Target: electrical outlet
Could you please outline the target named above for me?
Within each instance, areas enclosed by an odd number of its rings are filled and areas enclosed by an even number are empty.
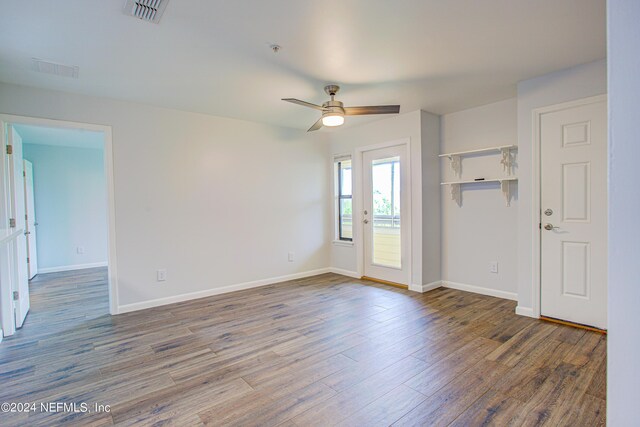
[[[85,254],[85,248],[82,246],[78,246],[77,249],[77,254]]]
[[[290,262],[294,262],[295,255],[294,252],[288,252],[288,261]]]
[[[165,269],[161,269],[157,270],[157,281],[159,282],[166,281],[167,279],[167,270]]]
[[[498,273],[498,262],[496,261],[489,263],[489,272],[494,273]]]

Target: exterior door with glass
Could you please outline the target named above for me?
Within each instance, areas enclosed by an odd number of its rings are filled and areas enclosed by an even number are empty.
[[[408,195],[405,190],[408,186],[406,144],[363,152],[363,209],[362,213],[364,250],[364,276],[405,285],[409,283],[409,244],[408,228],[405,219],[408,212]]]

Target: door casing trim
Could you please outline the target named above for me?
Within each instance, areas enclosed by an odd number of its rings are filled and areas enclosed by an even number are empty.
[[[411,165],[411,139],[408,137],[371,145],[358,147],[355,148],[355,155],[353,159],[354,179],[354,190],[353,198],[354,212],[362,212],[363,208],[364,182],[363,184],[363,156],[365,152],[386,148],[398,146],[404,146],[406,151],[407,184],[408,188],[404,192],[409,195],[407,202],[408,207],[406,217],[408,241],[407,244],[408,249],[407,260],[408,260],[407,287],[411,284],[413,276],[413,268],[412,235],[411,231],[412,217],[412,200]],[[355,221],[355,214],[354,217],[354,224],[353,237],[356,249],[357,275],[364,276],[364,231],[361,221]]]
[[[108,277],[109,299],[109,310],[111,315],[118,314],[118,305],[116,238],[115,207],[114,170],[114,165],[112,139],[112,127],[107,125],[94,124],[62,120],[7,114],[0,113],[0,120],[10,124],[17,124],[34,125],[72,129],[78,129],[102,132],[104,137],[104,160],[107,198],[108,258]]]
[[[541,163],[541,122],[543,115],[576,107],[606,101],[608,96],[604,94],[538,108],[532,110],[533,135],[532,146],[532,157],[533,163],[531,180],[532,184],[532,189],[531,212],[534,220],[532,230],[532,240],[533,246],[531,264],[532,262],[532,317],[539,318],[541,317],[541,235],[541,229],[535,223],[540,224],[542,220],[541,203],[541,180],[542,176]]]

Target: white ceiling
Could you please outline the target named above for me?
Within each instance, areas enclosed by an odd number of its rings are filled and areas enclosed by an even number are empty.
[[[79,129],[56,128],[40,126],[26,125],[21,125],[15,124],[13,126],[22,139],[24,144],[31,144],[69,147],[98,149],[103,149],[104,136],[102,132],[91,131]]]
[[[320,103],[327,99],[321,88],[328,82],[343,86],[339,98],[348,105],[402,104],[401,113],[421,108],[439,114],[460,110],[514,96],[517,81],[606,57],[605,0],[247,0],[171,0],[159,25],[139,21],[122,13],[123,0],[0,0],[0,81],[143,102],[161,106],[306,129],[318,118],[318,112],[280,101],[285,96]],[[40,74],[30,70],[32,57],[80,66],[79,79]],[[279,43],[283,49],[276,55],[269,48],[270,43]],[[351,123],[361,123],[366,117],[349,117]]]

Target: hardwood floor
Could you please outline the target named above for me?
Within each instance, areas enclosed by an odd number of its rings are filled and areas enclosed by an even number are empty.
[[[421,294],[329,274],[111,317],[107,307],[106,269],[93,269],[76,272],[41,275],[32,284],[32,310],[23,329],[0,344],[0,402],[60,402],[110,405],[110,412],[60,412],[0,413],[0,425],[127,425],[350,426],[420,425],[439,426],[509,425],[588,426],[605,424],[606,335],[516,316],[514,302],[444,288]]]

